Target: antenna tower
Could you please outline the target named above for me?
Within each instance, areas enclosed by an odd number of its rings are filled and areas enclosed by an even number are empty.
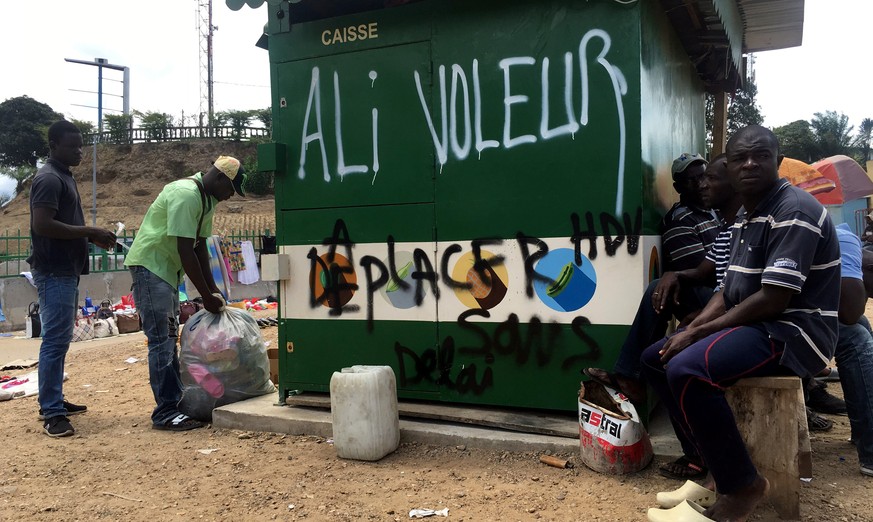
[[[214,119],[213,76],[213,32],[215,28],[212,22],[212,0],[195,0],[197,4],[197,13],[199,40],[200,105],[199,110],[200,126],[206,125],[211,130]]]

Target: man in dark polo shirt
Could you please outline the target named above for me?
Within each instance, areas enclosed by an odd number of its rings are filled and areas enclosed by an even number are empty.
[[[78,285],[80,275],[88,273],[88,241],[107,249],[114,245],[115,236],[111,231],[84,225],[84,217],[77,186],[69,167],[81,163],[83,138],[75,124],[62,120],[51,125],[48,131],[50,152],[48,161],[39,170],[34,178],[30,192],[31,232],[32,251],[28,260],[38,292],[43,339],[40,347],[38,374],[40,417],[44,422],[43,429],[48,436],[57,437],[72,435],[75,431],[66,416],[86,411],[87,407],[65,402],[62,389],[65,357],[71,340],[78,307]]]
[[[698,448],[719,493],[716,503],[703,514],[715,521],[745,520],[767,493],[769,485],[752,464],[723,391],[743,377],[778,375],[814,376],[827,365],[834,353],[838,329],[837,319],[840,294],[840,251],[836,231],[825,209],[810,195],[779,178],[778,167],[781,161],[776,136],[766,128],[751,125],[738,131],[727,144],[727,168],[731,183],[741,196],[743,206],[732,229],[730,262],[721,291],[716,292],[701,314],[682,331],[647,348],[642,356],[643,374],[667,408],[678,437]]]

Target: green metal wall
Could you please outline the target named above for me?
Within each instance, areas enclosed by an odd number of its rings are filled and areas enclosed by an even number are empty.
[[[658,271],[657,223],[670,194],[659,194],[658,172],[702,133],[702,121],[680,119],[660,102],[691,111],[700,92],[684,63],[662,13],[650,12],[649,2],[628,6],[609,1],[507,1],[455,2],[428,0],[413,4],[296,24],[269,14],[269,48],[272,73],[274,140],[287,146],[275,183],[279,250],[291,257],[292,277],[280,287],[280,390],[326,390],[332,372],[353,364],[389,364],[396,370],[400,396],[457,402],[573,410],[582,367],[612,364],[646,284]]]

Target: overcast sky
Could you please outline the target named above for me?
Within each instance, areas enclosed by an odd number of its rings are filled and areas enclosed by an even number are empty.
[[[25,94],[49,105],[69,118],[97,122],[97,67],[66,63],[63,58],[87,60],[104,57],[111,63],[130,67],[130,97],[132,110],[166,112],[178,120],[184,113],[186,120],[199,111],[201,90],[197,0],[84,0],[0,0],[0,65],[4,72],[0,87],[0,101]],[[757,54],[756,69],[759,101],[767,126],[779,126],[798,119],[810,120],[815,112],[831,110],[845,113],[856,129],[862,118],[873,117],[873,68],[871,64],[870,24],[873,20],[873,0],[806,0],[803,47]],[[213,0],[214,49],[214,102],[216,111],[266,108],[270,104],[268,52],[254,46],[266,20],[266,4],[255,11],[247,6],[232,12],[222,0]],[[122,107],[121,72],[104,70],[104,114],[118,114]]]

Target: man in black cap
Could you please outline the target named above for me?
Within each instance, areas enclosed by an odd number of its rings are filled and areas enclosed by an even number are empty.
[[[244,196],[243,184],[246,178],[244,170],[237,158],[221,155],[206,174],[199,173],[167,184],[148,210],[125,261],[132,274],[134,299],[148,343],[149,378],[157,406],[152,413],[153,429],[181,431],[202,427],[202,423],[179,412],[178,407],[182,392],[176,343],[178,335],[179,288],[183,275],[187,275],[202,297],[204,307],[212,313],[218,313],[225,303],[209,269],[209,255],[204,239],[212,236],[212,221],[216,203],[230,198],[235,193]]]

